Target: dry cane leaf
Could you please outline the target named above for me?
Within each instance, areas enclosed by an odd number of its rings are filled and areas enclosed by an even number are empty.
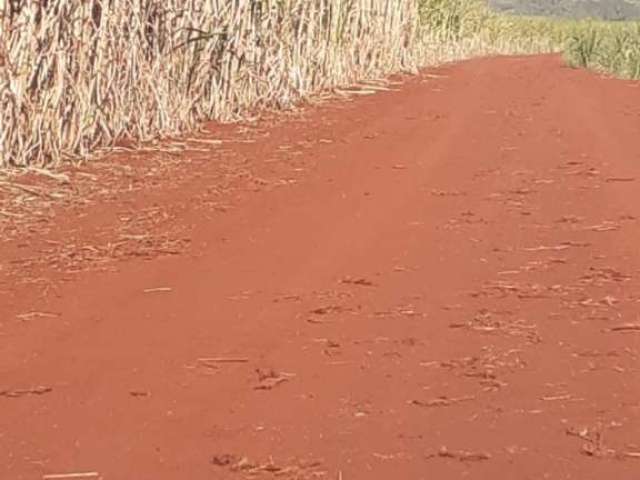
[[[476,462],[485,461],[491,459],[491,455],[485,452],[454,451],[450,451],[447,447],[442,446],[437,453],[427,455],[426,458],[445,458],[454,459],[458,460],[462,462]]]
[[[8,397],[12,398],[16,398],[29,395],[35,395],[39,396],[50,392],[53,390],[51,387],[39,386],[29,389],[7,390],[0,390],[0,396]]]
[[[444,396],[426,401],[415,400],[411,401],[411,404],[423,407],[440,407],[449,406],[466,401],[470,401],[476,398],[473,396],[468,396],[453,398]]]

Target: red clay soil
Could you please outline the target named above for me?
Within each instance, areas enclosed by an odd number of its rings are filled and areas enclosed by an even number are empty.
[[[4,245],[1,260],[5,267],[44,255],[33,246],[38,242],[103,242],[116,233],[117,214],[153,208],[176,213],[167,224],[190,240],[178,249],[117,256],[106,268],[69,273],[58,263],[36,262],[20,273],[4,268],[0,314],[0,479],[12,480],[51,478],[101,478],[106,480],[317,479],[565,479],[640,478],[640,147],[640,90],[639,85],[566,68],[556,56],[476,60],[426,72],[394,90],[313,108],[301,119],[253,127],[255,143],[236,143],[229,155],[211,162],[199,159],[176,187],[167,184],[87,208],[85,217],[62,210],[44,238]],[[215,180],[223,162],[243,164],[247,180],[219,193]],[[36,274],[47,289],[17,281]]]

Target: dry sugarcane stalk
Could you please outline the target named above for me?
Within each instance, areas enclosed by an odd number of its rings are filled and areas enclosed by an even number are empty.
[[[64,159],[82,157],[121,138],[144,140],[189,131],[205,120],[232,121],[257,108],[288,107],[306,95],[416,67],[418,14],[415,0],[239,0],[232,2],[224,0],[71,0],[60,2],[25,1],[0,4],[0,168],[12,166],[54,167]]]

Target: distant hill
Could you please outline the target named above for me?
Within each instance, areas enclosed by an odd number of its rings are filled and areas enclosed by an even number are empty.
[[[611,20],[619,20],[640,19],[640,0],[635,0],[489,0],[489,6],[496,10],[520,14],[554,16],[578,18],[590,17]]]

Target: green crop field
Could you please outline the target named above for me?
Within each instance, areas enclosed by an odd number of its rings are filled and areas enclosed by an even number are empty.
[[[632,20],[633,12],[640,11],[640,3],[611,0],[581,2],[577,0],[515,2],[517,0],[496,0],[488,4],[483,0],[421,0],[422,19],[425,30],[438,31],[440,37],[452,42],[474,44],[480,53],[539,53],[551,51],[563,52],[568,65],[579,67],[584,67],[626,78],[640,79],[640,20]],[[508,5],[519,7],[504,11]],[[523,15],[532,12],[546,15]],[[605,18],[625,18],[614,21]]]

